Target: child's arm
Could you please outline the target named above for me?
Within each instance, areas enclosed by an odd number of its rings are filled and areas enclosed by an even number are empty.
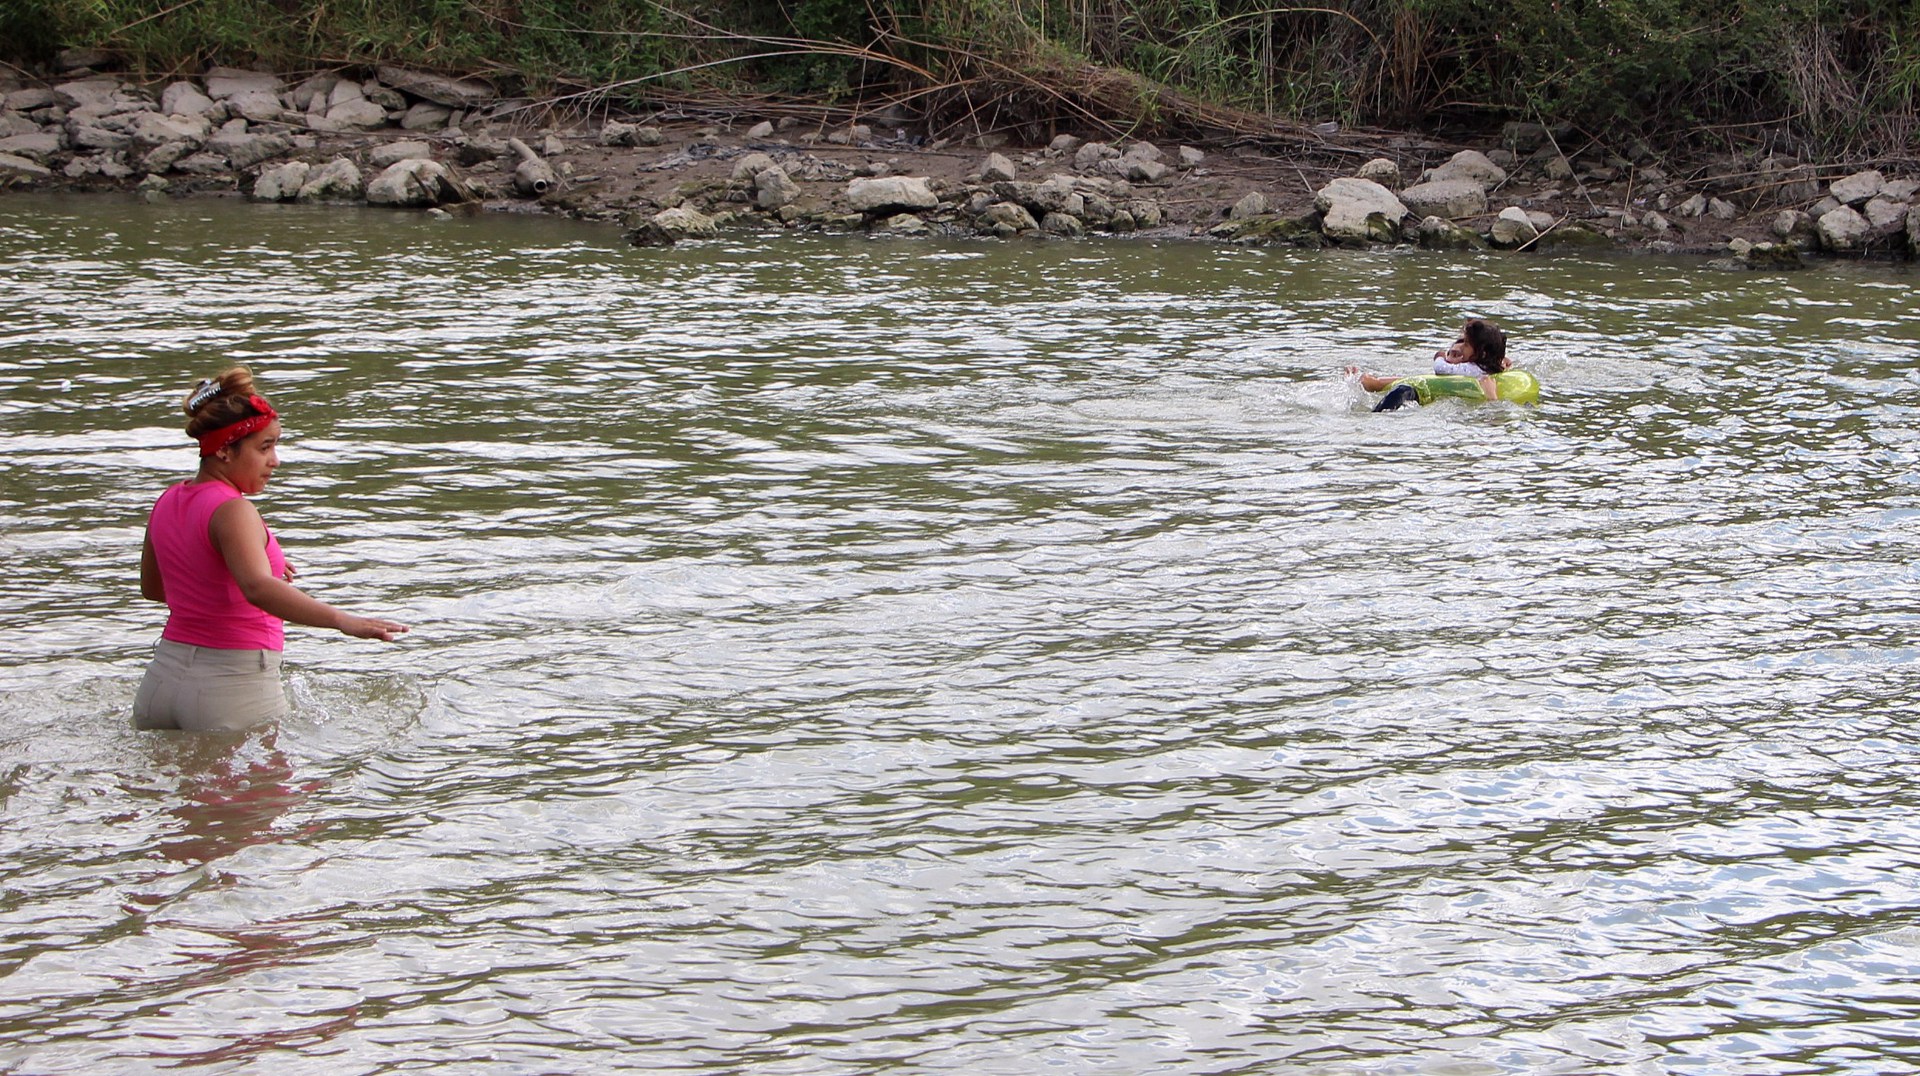
[[[1381,391],[1386,389],[1399,379],[1364,373],[1356,366],[1345,367],[1345,374],[1351,378],[1357,378],[1366,391]]]

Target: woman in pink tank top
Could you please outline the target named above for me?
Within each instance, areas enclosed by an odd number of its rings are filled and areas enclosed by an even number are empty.
[[[284,621],[338,630],[354,637],[390,640],[406,625],[347,614],[298,590],[278,543],[246,495],[262,492],[278,465],[277,448],[282,428],[272,404],[255,392],[251,372],[237,366],[198,386],[186,397],[187,435],[199,441],[200,467],[195,478],[164,491],[150,515],[141,561],[141,594],[168,606],[170,616],[135,698],[133,721],[141,729],[238,730],[280,718],[288,709],[279,678]]]

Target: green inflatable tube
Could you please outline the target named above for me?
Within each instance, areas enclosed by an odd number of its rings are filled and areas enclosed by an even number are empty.
[[[1422,406],[1430,405],[1436,399],[1450,397],[1479,401],[1486,399],[1477,377],[1458,375],[1420,375],[1397,380],[1390,387],[1404,385],[1412,388]],[[1537,378],[1529,372],[1522,370],[1508,370],[1492,376],[1498,400],[1519,404],[1537,403],[1540,387]]]

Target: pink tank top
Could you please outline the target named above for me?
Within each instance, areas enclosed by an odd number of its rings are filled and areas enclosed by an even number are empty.
[[[210,519],[217,508],[242,494],[226,482],[179,483],[162,493],[151,513],[148,527],[170,613],[161,638],[185,644],[222,649],[283,651],[284,647],[283,621],[248,602],[209,536]],[[265,549],[272,574],[284,578],[285,560],[276,538],[267,530]]]

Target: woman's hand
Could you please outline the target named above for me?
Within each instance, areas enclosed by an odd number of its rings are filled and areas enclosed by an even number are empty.
[[[393,641],[395,635],[408,632],[409,626],[388,620],[346,615],[342,619],[339,630],[352,637],[368,639],[379,639],[383,641]]]

